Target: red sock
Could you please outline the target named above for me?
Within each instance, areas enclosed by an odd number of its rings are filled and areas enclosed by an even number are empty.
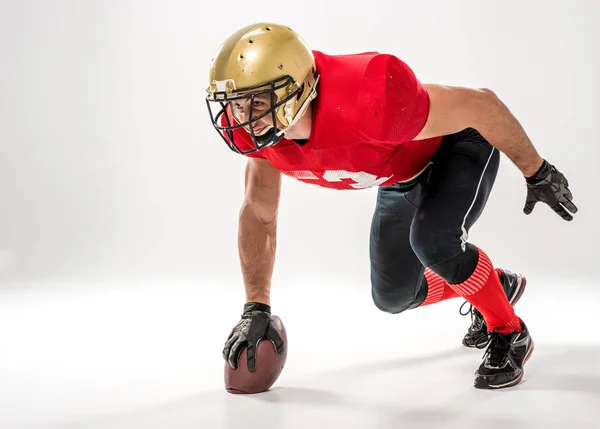
[[[424,274],[427,282],[428,288],[426,299],[421,303],[419,307],[429,305],[459,296],[454,289],[452,289],[446,281],[430,269],[426,267]]]
[[[450,285],[459,295],[463,297],[477,309],[480,311],[483,316],[489,331],[495,330],[502,334],[506,334],[515,331],[521,331],[521,320],[515,313],[503,289],[499,278],[489,258],[482,250],[478,248],[479,257],[477,265],[471,276],[464,283]]]

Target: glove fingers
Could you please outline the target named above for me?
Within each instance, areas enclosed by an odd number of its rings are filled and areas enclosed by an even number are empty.
[[[527,199],[523,210],[526,215],[527,213],[527,215],[531,214],[537,202],[536,200]]]
[[[559,202],[558,204],[553,207],[552,207],[554,211],[560,215],[563,219],[569,221],[573,219],[573,218],[565,209]]]
[[[566,198],[568,200],[572,201],[573,197],[572,193],[568,187],[566,187],[565,190],[564,198]]]
[[[254,372],[256,368],[256,349],[259,341],[257,342],[251,341],[248,343],[247,352],[247,365],[250,372]]]
[[[231,347],[234,344],[238,337],[238,333],[236,332],[232,332],[225,343],[224,346],[222,353],[223,354],[223,358],[226,359],[228,358]]]
[[[256,368],[256,349],[260,340],[266,338],[268,330],[269,322],[269,317],[266,317],[255,320],[251,330],[250,331],[248,337],[248,345],[247,354],[248,368],[250,372],[254,372]]]
[[[525,214],[530,214],[533,210],[537,202],[543,202],[549,206],[559,215],[565,220],[570,221],[574,217],[568,212],[575,213],[579,210],[572,202],[573,197],[569,187],[569,183],[565,176],[545,160],[540,170],[543,174],[538,173],[532,178],[527,178],[527,192],[525,205],[523,209]]]
[[[272,341],[275,347],[277,353],[280,355],[283,353],[284,347],[284,343],[278,331],[274,327],[272,324],[269,328],[269,329],[267,337]]]
[[[576,213],[578,210],[578,208],[574,205],[570,199],[566,199],[568,200],[561,201],[561,202],[567,210],[568,210],[572,213]]]
[[[243,347],[247,345],[247,341],[245,336],[241,335],[236,341],[231,348],[228,358],[229,365],[235,370],[238,366],[238,359]]]

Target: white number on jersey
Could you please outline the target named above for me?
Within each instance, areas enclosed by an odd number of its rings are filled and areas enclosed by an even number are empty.
[[[392,176],[379,178],[372,174],[364,172],[352,172],[344,170],[328,170],[323,173],[322,179],[323,179],[329,182],[340,182],[344,179],[350,179],[355,182],[348,185],[356,189],[362,189],[380,185],[392,177]],[[310,171],[290,171],[285,173],[297,179],[306,180],[319,180],[320,178],[314,173]]]

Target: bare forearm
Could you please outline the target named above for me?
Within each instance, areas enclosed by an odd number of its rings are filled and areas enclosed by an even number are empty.
[[[506,154],[525,176],[529,177],[536,173],[543,163],[543,159],[537,152],[521,125],[507,107],[491,90],[432,84],[423,84],[430,98],[430,111],[425,126],[415,138],[417,140],[455,133],[466,128],[475,128],[496,148]]]
[[[238,244],[240,260],[246,292],[246,300],[265,303],[270,305],[270,288],[276,252],[276,218],[268,224],[261,221],[250,203],[243,203],[240,213],[238,236]]]
[[[520,169],[524,176],[529,177],[536,173],[542,164],[543,159],[538,153],[520,123],[501,100],[494,94],[489,91],[484,91],[483,99],[475,121],[476,128],[490,143],[508,156],[515,165]]]

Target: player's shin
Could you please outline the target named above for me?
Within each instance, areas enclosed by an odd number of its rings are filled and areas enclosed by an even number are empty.
[[[455,298],[459,296],[453,288],[441,277],[429,268],[425,268],[424,274],[427,286],[427,294],[425,300],[418,306],[421,307],[437,303],[448,299]]]
[[[508,333],[521,330],[521,320],[516,314],[506,295],[499,278],[495,272],[492,262],[485,252],[473,245],[468,244],[465,251],[471,253],[459,256],[462,262],[472,257],[472,264],[475,268],[467,275],[463,273],[462,278],[454,279],[447,279],[449,287],[479,310],[483,316],[489,332],[496,331],[500,333]],[[457,272],[457,269],[448,270],[448,264],[452,264],[454,260],[444,261],[444,267],[437,267],[440,273]],[[431,269],[436,270],[435,266]]]

